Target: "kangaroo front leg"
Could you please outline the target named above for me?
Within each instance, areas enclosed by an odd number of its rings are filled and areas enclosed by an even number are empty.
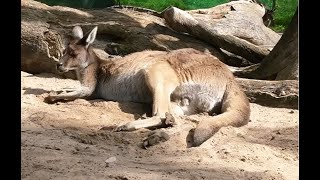
[[[92,93],[92,89],[87,87],[83,87],[79,90],[78,90],[71,92],[63,93],[56,95],[50,95],[45,98],[45,102],[49,103],[53,103],[57,101],[62,100],[71,101],[76,99],[81,98],[89,97]]]
[[[167,113],[165,114],[165,118],[161,118],[156,116],[146,119],[142,120],[138,120],[127,123],[128,124],[121,125],[115,128],[114,131],[131,131],[136,130],[142,128],[152,128],[167,127],[175,125],[175,120],[171,114]]]

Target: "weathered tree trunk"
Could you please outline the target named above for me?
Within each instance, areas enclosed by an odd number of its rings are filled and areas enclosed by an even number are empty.
[[[211,44],[216,47],[221,48],[255,63],[261,62],[263,58],[267,56],[270,52],[268,48],[273,47],[281,37],[263,24],[262,18],[266,10],[258,4],[246,1],[234,1],[232,2],[223,4],[212,8],[200,10],[195,10],[187,12],[174,7],[168,8],[161,13],[167,24],[171,28],[179,32],[186,33]]]
[[[237,78],[237,81],[241,86],[249,99],[250,102],[272,107],[291,108],[298,109],[299,90],[298,85],[298,81],[294,80],[269,81],[265,80],[257,80],[251,79]]]
[[[261,63],[256,65],[251,66],[237,69],[234,70],[234,74],[239,77],[251,78],[254,79],[266,79],[285,80],[289,80],[298,79],[298,19],[298,11],[296,10],[291,22],[285,31],[283,35],[277,44],[267,57],[265,57]]]
[[[93,46],[99,49],[105,50],[108,54],[115,55],[126,55],[130,53],[146,50],[158,50],[169,51],[184,48],[193,48],[203,52],[207,51],[216,56],[222,61],[224,57],[219,52],[219,50],[203,42],[192,37],[175,32],[166,27],[163,19],[150,14],[127,9],[121,9],[107,8],[99,10],[80,10],[72,8],[60,6],[48,6],[37,1],[29,0],[23,0],[21,3],[21,70],[32,74],[44,72],[59,74],[55,69],[56,62],[59,58],[63,48],[64,40],[68,37],[64,35],[69,33],[74,26],[79,25],[86,32],[93,28],[94,26],[98,26],[98,34]],[[65,76],[75,78],[75,74],[70,72]]]

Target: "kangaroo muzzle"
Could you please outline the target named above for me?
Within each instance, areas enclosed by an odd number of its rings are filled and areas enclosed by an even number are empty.
[[[63,67],[63,63],[59,62],[56,64],[56,68],[58,72],[62,73],[67,71],[68,70]]]

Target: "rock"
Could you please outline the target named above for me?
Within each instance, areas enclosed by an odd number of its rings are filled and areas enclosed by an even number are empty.
[[[107,167],[111,166],[109,165],[115,162],[117,160],[116,157],[113,156],[113,157],[108,158],[105,162]]]

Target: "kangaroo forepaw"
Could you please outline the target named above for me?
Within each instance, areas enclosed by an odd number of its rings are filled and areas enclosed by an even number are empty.
[[[172,116],[173,115],[167,112],[166,114],[165,112],[165,120],[164,118],[163,123],[164,127],[171,127],[175,125],[176,125],[175,118]]]
[[[165,132],[161,130],[154,130],[156,131],[152,131],[144,140],[143,138],[143,146],[146,150],[148,148],[146,147],[152,146],[161,142],[165,142],[166,141],[170,138],[168,134]]]
[[[113,131],[118,132],[123,131],[127,131],[127,129],[128,129],[126,125],[121,125],[116,127],[115,127]]]
[[[58,97],[55,95],[50,95],[46,97],[45,96],[44,101],[45,103],[52,104],[58,101]]]
[[[116,132],[125,131],[131,131],[135,130],[135,129],[131,127],[129,123],[122,125],[120,125],[113,129],[115,130],[112,130]]]

